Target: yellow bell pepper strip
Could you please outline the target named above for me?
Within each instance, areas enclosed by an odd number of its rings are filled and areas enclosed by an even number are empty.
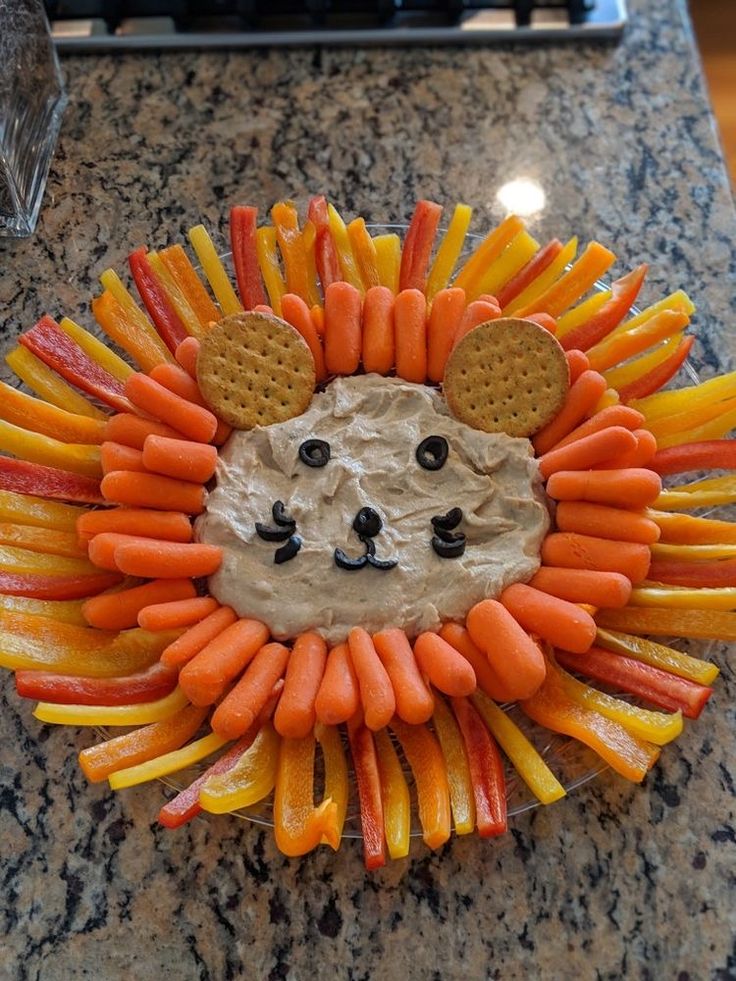
[[[134,786],[178,772],[201,761],[223,747],[227,741],[213,732],[183,747],[160,756],[152,760],[116,771],[108,779],[111,789],[116,790]]]
[[[553,239],[538,251],[518,272],[514,277],[497,292],[497,302],[502,309],[506,308],[536,281],[556,261],[563,250],[563,245],[559,240]]]
[[[65,443],[100,444],[104,441],[105,421],[69,412],[49,403],[26,394],[0,381],[0,418],[11,424],[55,439]]]
[[[432,849],[439,848],[450,837],[451,823],[451,813],[447,772],[441,749],[437,739],[425,725],[409,725],[394,717],[390,725],[400,743],[405,756],[412,770],[417,790],[419,816],[425,843]]]
[[[315,807],[314,802],[314,777],[315,741],[314,734],[300,739],[282,739],[274,792],[273,814],[275,842],[282,853],[290,857],[304,855],[318,846],[323,838],[335,851],[339,847],[339,838],[337,834],[337,805],[328,797]]]
[[[685,314],[689,319],[695,311],[695,306],[687,294],[680,289],[646,308],[622,323],[613,331],[611,336],[626,333],[639,327],[646,322],[666,310],[673,310]]]
[[[140,705],[108,706],[60,704],[39,701],[33,713],[36,718],[45,723],[81,726],[126,726],[143,725],[154,722],[166,720],[190,703],[182,690],[177,687],[173,692],[161,699]]]
[[[565,333],[560,342],[565,350],[577,349],[587,351],[602,340],[618,326],[634,304],[645,279],[648,268],[647,264],[642,264],[631,272],[615,281],[611,288],[611,297],[602,308],[575,329]],[[584,256],[578,261],[582,263]]]
[[[287,292],[300,296],[310,307],[319,302],[320,298],[317,288],[316,279],[311,280],[305,243],[300,230],[296,207],[290,202],[279,202],[272,207],[271,214],[277,241],[283,262]]]
[[[243,309],[211,239],[205,227],[201,224],[189,229],[188,236],[202,269],[220,307],[223,316],[239,313]]]
[[[128,676],[104,679],[87,677],[74,677],[36,670],[20,670],[15,673],[16,690],[21,697],[56,703],[82,705],[127,705],[153,701],[162,698],[171,693],[176,686],[177,671],[157,661],[144,671]]]
[[[335,817],[337,840],[341,838],[346,817],[349,798],[349,781],[347,760],[339,728],[335,726],[328,726],[318,723],[315,728],[315,735],[321,749],[324,763],[324,797],[332,800],[336,806]],[[323,843],[331,843],[323,838]]]
[[[88,445],[64,442],[17,426],[0,419],[0,450],[32,463],[36,463],[92,477],[102,477],[99,445]]]
[[[657,393],[640,400],[636,400],[631,404],[645,415],[648,424],[653,424],[681,413],[689,412],[693,413],[698,412],[705,406],[717,405],[736,396],[736,371],[707,380],[699,384]]]
[[[78,518],[90,509],[75,505],[56,502],[32,495],[4,490],[0,490],[0,520],[21,524],[70,532],[75,532]]]
[[[87,553],[85,548],[80,544],[76,534],[70,531],[62,531],[46,528],[40,528],[28,525],[0,522],[0,546],[9,546],[41,553],[80,559],[86,558]]]
[[[650,546],[653,558],[660,560],[666,559],[698,563],[704,561],[718,559],[731,559],[736,558],[736,542],[726,543],[691,544],[674,544],[658,542]],[[0,541],[2,534],[2,525],[0,525]]]
[[[0,594],[0,623],[6,613],[16,613],[37,616],[79,626],[86,626],[86,620],[83,615],[82,610],[83,600],[43,600],[21,596]]]
[[[406,857],[409,853],[411,820],[411,804],[408,784],[404,776],[402,766],[387,730],[383,729],[374,733],[381,790],[385,835],[390,857],[395,860]]]
[[[49,554],[8,545],[0,545],[0,570],[4,572],[23,573],[34,573],[50,575],[67,575],[71,576],[92,575],[101,571],[88,558],[70,557],[57,554]]]
[[[571,309],[558,319],[556,337],[561,339],[587,322],[611,299],[612,292],[610,289],[596,292]]]
[[[385,842],[384,819],[380,778],[377,755],[373,733],[363,724],[362,719],[355,717],[348,722],[348,734],[355,778],[359,797],[364,863],[367,870],[371,871],[385,865]]]
[[[503,761],[493,737],[468,698],[464,697],[453,697],[452,707],[462,734],[468,757],[474,793],[478,834],[482,837],[490,837],[504,833],[507,829],[506,787]]]
[[[365,290],[375,286],[381,285],[378,272],[376,249],[374,242],[366,228],[365,219],[359,217],[350,222],[347,226],[348,237],[356,264]]]
[[[663,607],[671,609],[736,610],[736,589],[732,587],[714,588],[688,588],[680,586],[664,586],[658,583],[645,581],[638,587],[633,588],[629,603],[637,607]]]
[[[646,509],[645,516],[656,523],[660,529],[660,542],[686,544],[727,543],[732,544],[736,543],[736,522],[732,522]],[[2,500],[0,496],[0,510],[2,505]]]
[[[613,631],[598,629],[596,645],[617,652],[668,672],[706,686],[712,684],[719,675],[719,668],[714,664],[692,656],[647,639]]]
[[[53,405],[71,412],[103,421],[107,419],[107,414],[99,409],[77,392],[30,351],[23,347],[18,346],[9,352],[5,357],[6,362],[14,372],[33,392]]]
[[[564,273],[567,266],[573,262],[577,253],[578,245],[578,237],[573,237],[566,243],[547,266],[516,296],[502,308],[503,316],[516,316],[518,312],[536,301],[539,297],[543,296]],[[538,258],[535,256],[532,263]],[[538,312],[535,307],[534,312]]]
[[[212,813],[225,813],[253,805],[269,795],[276,783],[281,741],[270,723],[266,721],[248,748],[240,757],[233,767],[222,773],[213,774],[200,786],[199,801],[202,809]]]
[[[571,268],[542,294],[529,301],[528,305],[517,311],[516,316],[524,317],[537,312],[544,312],[556,317],[570,307],[583,295],[588,292],[615,261],[616,255],[596,241],[589,244]]]
[[[524,268],[539,250],[539,243],[526,231],[522,231],[516,236],[505,250],[488,268],[477,286],[477,293],[468,297],[469,301],[475,299],[482,295],[494,295],[504,287],[520,270]]]
[[[663,490],[653,503],[653,508],[665,511],[676,511],[691,510],[704,507],[713,507],[736,502],[736,477],[730,476],[718,477],[676,486]]]
[[[134,370],[130,365],[116,354],[105,344],[69,318],[63,317],[59,322],[59,327],[69,337],[93,360],[102,368],[119,380],[124,382]]]
[[[623,726],[602,716],[599,712],[584,707],[571,699],[563,687],[560,669],[548,658],[548,668],[544,683],[531,698],[519,703],[523,711],[533,720],[552,731],[567,735],[582,742],[604,759],[617,773],[634,782],[640,782],[659,757],[660,748],[631,736]]]
[[[688,322],[687,316],[681,312],[665,310],[637,328],[626,333],[605,338],[586,352],[588,357],[591,369],[601,371],[608,369],[642,352],[673,335],[681,332]]]
[[[268,294],[271,307],[277,316],[281,316],[281,299],[286,292],[286,285],[280,268],[278,256],[276,231],[271,227],[262,227],[256,230],[256,251],[261,275]]]
[[[159,254],[152,250],[146,253],[147,260],[154,278],[166,296],[188,334],[199,338],[204,334],[204,328],[188,300]]]
[[[607,388],[592,411],[591,416],[595,415],[604,409],[620,403],[619,393],[615,389]]]
[[[332,204],[328,203],[327,208],[330,233],[338,258],[343,280],[363,292],[362,280],[352,250],[345,222]]]
[[[398,235],[392,233],[376,236],[373,240],[376,251],[376,260],[380,284],[392,290],[395,295],[399,293],[399,283],[401,248],[401,242]]]
[[[696,403],[693,409],[676,412],[668,416],[652,420],[647,422],[647,427],[656,437],[659,445],[663,448],[681,443],[686,441],[686,433],[693,429],[698,429],[707,424],[731,414],[736,408],[736,396],[708,403]]]
[[[496,261],[516,236],[526,229],[523,219],[515,215],[509,215],[494,229],[481,242],[466,261],[459,271],[452,285],[464,289],[467,295],[473,294],[477,295],[482,280],[491,264]]]
[[[736,612],[725,611],[685,609],[685,610],[639,607],[630,606],[620,610],[600,610],[596,615],[596,621],[599,627],[615,631],[656,636],[678,636],[688,638],[713,639],[732,641],[736,640]]]
[[[433,727],[441,747],[446,766],[452,815],[455,831],[459,835],[471,833],[475,828],[476,811],[472,780],[465,745],[457,721],[442,696],[434,692],[435,705],[432,720]]]
[[[180,244],[175,244],[164,249],[159,253],[159,257],[181,293],[184,297],[195,315],[200,327],[204,329],[212,322],[217,322],[221,316],[220,310],[213,301],[186,253]]]
[[[87,779],[92,782],[100,782],[116,771],[148,761],[182,746],[196,733],[207,714],[207,709],[187,705],[179,711],[164,721],[156,722],[85,749],[79,753],[79,763]]]
[[[460,203],[455,206],[450,223],[438,248],[427,278],[425,292],[429,304],[438,292],[447,287],[463,249],[465,240],[472,216],[472,208],[465,204]]]
[[[565,796],[566,792],[535,748],[506,712],[499,708],[496,703],[481,691],[477,691],[470,697],[473,704],[497,741],[511,761],[517,773],[541,804],[549,804]]]

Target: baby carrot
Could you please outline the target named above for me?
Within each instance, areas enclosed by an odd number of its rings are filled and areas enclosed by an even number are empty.
[[[105,510],[95,510],[86,512],[79,517],[76,528],[79,537],[83,542],[102,532],[115,532],[137,536],[183,542],[192,541],[192,526],[188,516],[180,512],[169,512],[132,508],[112,508]]]
[[[657,451],[657,442],[655,436],[647,429],[636,429],[632,434],[635,439],[635,444],[632,448],[594,465],[593,469],[613,469],[642,468],[655,469],[650,464]]]
[[[119,413],[110,417],[105,427],[105,440],[122,444],[139,450],[143,450],[143,445],[147,436],[153,434],[177,438],[181,438],[181,432],[175,428],[129,413]]]
[[[199,514],[204,510],[205,490],[200,484],[175,479],[154,474],[148,474],[125,471],[113,471],[105,476],[101,483],[101,490],[107,501],[128,506],[168,511],[182,511],[188,514]]]
[[[292,293],[286,293],[282,298],[282,317],[298,331],[308,345],[314,360],[317,382],[323,381],[326,377],[325,357],[321,340],[317,332],[308,307],[302,297]]]
[[[218,601],[211,596],[204,597],[192,595],[191,598],[171,599],[163,601],[151,601],[138,612],[137,624],[144,629],[153,632],[189,627],[200,622],[220,607]],[[167,582],[174,582],[171,580],[163,580]]]
[[[631,582],[624,576],[618,573],[583,569],[576,569],[542,566],[527,584],[533,588],[573,604],[588,603],[599,608],[616,608],[626,606],[631,595]]]
[[[570,373],[570,384],[572,385],[579,378],[582,373],[590,368],[590,363],[585,353],[576,349],[566,350],[566,357]]]
[[[177,347],[175,353],[175,358],[178,363],[187,373],[192,379],[196,378],[196,362],[201,347],[201,343],[197,338],[190,336],[181,342]]]
[[[324,345],[326,371],[330,374],[350,375],[356,371],[360,362],[362,342],[361,333],[361,318],[362,298],[357,288],[345,282],[337,282],[329,285],[325,291],[324,311],[325,315]]]
[[[551,448],[556,450],[586,436],[613,426],[620,426],[633,431],[639,429],[645,422],[643,414],[628,406],[616,404],[607,407],[597,412],[574,429]]]
[[[400,275],[400,290],[415,289],[423,293],[426,284],[427,274],[433,246],[443,209],[438,203],[421,199],[417,204],[404,240],[401,256]]]
[[[343,643],[330,650],[327,659],[324,675],[315,700],[315,710],[318,721],[326,725],[337,725],[354,717],[360,705],[360,694],[357,679],[347,643]]]
[[[427,376],[427,346],[426,299],[423,293],[416,289],[405,289],[396,296],[394,306],[395,341],[396,355],[396,370],[397,376],[411,382],[424,383]]]
[[[230,607],[220,607],[200,622],[191,627],[187,631],[165,648],[161,655],[161,661],[171,667],[179,667],[185,664],[201,651],[212,641],[221,634],[237,620],[237,616]]]
[[[92,536],[88,546],[88,554],[91,561],[100,568],[112,571],[119,571],[115,560],[115,550],[122,544],[142,540],[136,536],[115,532],[102,532]]]
[[[595,406],[607,387],[604,377],[596,371],[585,370],[571,386],[564,404],[557,416],[534,436],[532,442],[538,454],[543,454],[552,448],[582,422]]]
[[[101,445],[100,458],[103,475],[115,471],[121,471],[146,472],[146,467],[143,461],[143,455],[141,451],[120,443],[106,441]]]
[[[649,470],[640,468],[591,471],[562,471],[552,474],[547,483],[547,494],[554,499],[560,501],[582,501],[638,510],[653,503],[661,492],[661,478]]]
[[[196,380],[180,365],[168,363],[156,366],[148,376],[170,391],[184,399],[197,405],[205,406],[205,402]]]
[[[324,673],[327,657],[327,648],[324,639],[316,632],[308,632],[299,636],[295,641],[287,667],[284,688],[274,716],[274,725],[278,733],[286,738],[301,739],[312,733],[316,721],[315,702]]]
[[[453,346],[455,337],[465,310],[466,298],[465,291],[459,288],[450,288],[439,291],[432,303],[427,329],[427,373],[430,380],[439,383],[443,380],[446,363]]]
[[[610,427],[582,438],[559,449],[552,449],[539,458],[538,463],[541,475],[545,479],[555,472],[588,470],[605,461],[633,451],[637,448],[637,439],[629,430],[622,427]]]
[[[523,316],[521,319],[535,323],[543,328],[553,335],[556,335],[557,329],[557,322],[555,318],[546,312],[539,312]]]
[[[388,374],[394,366],[395,354],[394,315],[394,295],[388,287],[376,286],[368,289],[364,297],[363,312],[363,351],[362,355],[363,365],[366,372],[375,372],[382,375]]]
[[[452,697],[468,695],[475,691],[477,683],[475,673],[468,660],[464,657],[451,645],[436,633],[424,632],[417,637],[414,644],[414,653],[419,667],[437,689]]]
[[[152,435],[146,438],[142,455],[142,463],[147,470],[173,478],[199,483],[206,483],[214,474],[217,463],[217,448],[213,445]]]
[[[194,655],[181,670],[178,683],[194,705],[210,705],[219,699],[233,680],[238,677],[268,640],[268,628],[260,622],[250,619],[239,619],[219,633]],[[211,618],[217,616],[218,611],[191,631],[203,626]],[[161,656],[165,663],[171,664],[171,659]]]
[[[392,684],[395,696],[397,714],[404,721],[410,724],[420,724],[428,721],[434,710],[434,700],[419,671],[414,654],[405,632],[397,628],[389,628],[373,635],[373,643]]]
[[[117,546],[114,551],[114,559],[120,571],[128,575],[150,578],[172,579],[183,577],[199,577],[212,575],[220,566],[222,559],[222,549],[218,546],[201,543],[178,543],[145,538],[137,539],[133,538]]]
[[[213,731],[224,738],[230,740],[239,738],[250,728],[268,701],[275,684],[282,677],[287,665],[291,651],[282,644],[273,642],[262,646],[257,653],[243,676],[226,696],[214,712],[211,722]]]
[[[509,698],[514,700],[528,698],[536,692],[544,680],[546,672],[545,660],[539,647],[501,603],[495,600],[484,600],[474,606],[467,615],[467,628],[473,641],[487,656]]]
[[[211,412],[180,397],[146,375],[134,372],[125,383],[125,395],[138,407],[160,421],[175,428],[191,439],[206,443],[211,441],[217,428],[217,419]]]
[[[175,579],[158,579],[130,589],[96,596],[89,599],[82,605],[82,612],[89,626],[107,630],[120,630],[138,625],[138,616],[141,610],[150,604],[189,599],[196,595],[196,590],[190,579],[179,578]]]
[[[454,337],[453,346],[457,344],[468,333],[478,325],[501,317],[501,312],[499,307],[485,299],[477,299],[468,304],[461,318]]]
[[[651,559],[650,549],[647,545],[629,542],[618,542],[575,533],[562,532],[548,535],[542,544],[541,554],[542,562],[546,565],[577,569],[588,569],[621,573],[635,584],[647,578]]]
[[[572,532],[620,541],[634,542],[650,545],[659,540],[660,534],[657,523],[642,514],[623,509],[578,501],[561,501],[557,506],[555,518],[557,529],[563,532]]]
[[[592,617],[575,604],[521,583],[515,583],[503,591],[499,600],[525,630],[535,634],[557,647],[578,653],[582,653],[589,649],[596,636],[596,625]]]
[[[358,682],[363,709],[365,725],[374,732],[386,726],[394,715],[396,704],[394,691],[391,680],[377,653],[370,635],[363,628],[357,627],[351,630],[348,636],[348,646],[351,660]]]
[[[439,636],[462,654],[471,665],[475,673],[478,688],[496,701],[502,703],[514,700],[513,692],[508,690],[498,677],[487,656],[473,641],[467,629],[458,623],[445,623],[440,630]]]

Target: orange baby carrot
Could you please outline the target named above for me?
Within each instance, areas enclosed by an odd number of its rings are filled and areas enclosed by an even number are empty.
[[[437,383],[441,382],[444,376],[446,363],[453,346],[455,337],[464,313],[466,301],[466,295],[463,289],[453,287],[439,291],[433,300],[427,327],[427,373],[430,380]]]
[[[124,470],[138,472],[146,472],[146,467],[143,461],[143,455],[141,451],[121,443],[106,441],[101,445],[100,458],[103,475],[118,470]]]
[[[597,504],[578,501],[560,501],[557,506],[555,517],[557,529],[564,532],[575,532],[596,537],[633,542],[650,545],[659,540],[660,532],[657,524],[644,515],[633,511]]]
[[[573,603],[541,591],[533,587],[516,582],[503,591],[500,598],[501,603],[524,629],[535,634],[557,647],[577,653],[583,653],[589,649],[595,638],[597,629],[592,616]]]
[[[206,483],[214,474],[217,463],[217,450],[214,445],[151,435],[146,440],[141,460],[147,470],[173,478],[199,483]]]
[[[324,674],[315,702],[315,710],[318,721],[326,725],[337,725],[354,717],[360,705],[360,695],[358,683],[347,643],[342,643],[329,651]]]
[[[617,572],[625,576],[635,584],[646,579],[651,560],[651,554],[648,546],[640,543],[620,542],[575,533],[561,532],[548,535],[542,544],[541,555],[544,565],[559,566],[567,568]]]
[[[187,542],[192,540],[192,526],[188,516],[180,512],[168,512],[131,508],[112,508],[105,510],[95,510],[86,512],[79,517],[76,528],[79,539],[85,541],[103,532],[115,532],[143,537],[148,537],[173,541]]]
[[[221,634],[237,620],[237,616],[230,607],[221,607],[190,628],[180,637],[165,648],[161,655],[161,661],[171,667],[179,667],[185,664],[201,651],[212,641]]]
[[[396,369],[397,376],[411,382],[424,383],[427,376],[427,348],[426,299],[423,293],[416,289],[405,289],[396,296],[394,306]]]
[[[556,335],[557,331],[557,322],[555,318],[549,314],[544,312],[538,312],[522,317],[521,319],[535,323],[543,328],[553,335]]]
[[[310,308],[310,314],[317,334],[322,340],[324,333],[324,308],[319,304],[315,304]]]
[[[477,685],[475,673],[468,660],[439,635],[429,632],[424,632],[417,637],[414,644],[414,653],[419,667],[437,689],[453,697],[472,694]]]
[[[495,304],[483,299],[477,299],[468,304],[463,314],[454,337],[454,346],[468,333],[477,326],[483,323],[500,318],[501,314],[500,308]]]
[[[200,622],[219,608],[219,602],[211,596],[204,597],[195,595],[190,598],[172,599],[164,601],[152,601],[138,612],[137,624],[142,628],[152,632],[189,627]],[[163,580],[169,583],[173,580]]]
[[[263,313],[269,315],[273,315],[274,313],[273,307],[267,304],[257,304],[253,309],[254,312],[259,313]]]
[[[175,353],[175,358],[178,363],[187,373],[191,378],[196,379],[196,364],[201,345],[197,338],[190,336],[181,342],[177,347]]]
[[[121,630],[138,625],[138,615],[143,608],[153,603],[162,603],[174,600],[186,600],[196,596],[196,590],[190,579],[178,578],[176,579],[158,579],[130,589],[106,594],[102,594],[87,600],[82,606],[83,615],[90,626],[107,630]]]
[[[317,382],[323,381],[326,377],[325,357],[321,340],[316,330],[307,304],[300,296],[287,292],[282,298],[282,317],[298,331],[308,345],[314,360]]]
[[[243,735],[252,725],[269,700],[274,686],[283,675],[291,653],[289,649],[282,644],[273,642],[261,647],[243,676],[226,696],[214,712],[211,722],[213,731],[224,738],[234,740]]]
[[[355,627],[350,632],[348,636],[349,653],[358,682],[365,723],[368,728],[374,731],[384,728],[393,717],[396,707],[394,690],[389,676],[379,657],[369,634],[363,628]]]
[[[462,654],[471,665],[476,675],[477,687],[495,700],[501,702],[513,701],[515,696],[504,686],[491,665],[487,656],[473,641],[467,629],[458,623],[448,623],[443,625],[439,632],[439,636]]]
[[[102,532],[93,536],[89,542],[88,549],[89,558],[98,568],[119,572],[115,557],[115,550],[122,544],[142,540],[136,536],[115,532]]]
[[[363,311],[363,349],[362,358],[365,371],[386,375],[394,368],[395,354],[394,317],[394,294],[387,286],[376,286],[367,290],[364,298]]]
[[[636,410],[628,406],[617,404],[606,407],[582,423],[554,445],[551,449],[558,449],[576,440],[600,431],[611,426],[621,426],[632,431],[641,427],[645,421],[644,416]]]
[[[136,473],[125,471],[113,471],[105,476],[101,483],[101,490],[107,501],[128,506],[170,511],[181,511],[193,515],[200,514],[204,509],[205,491],[202,485],[153,474]]]
[[[546,489],[549,496],[558,501],[582,501],[638,510],[651,504],[661,493],[661,479],[650,470],[639,468],[592,471],[560,471],[554,474],[548,479]]]
[[[181,670],[179,677],[179,685],[194,705],[211,705],[220,698],[230,683],[239,675],[268,640],[268,629],[263,623],[250,619],[239,619],[221,631],[192,657]],[[187,633],[191,634],[222,611],[218,611]],[[162,656],[164,663],[171,664],[168,647]]]
[[[179,430],[155,421],[146,419],[131,413],[119,413],[110,417],[105,427],[105,440],[126,445],[142,451],[146,436],[153,434],[175,438],[181,438],[182,434]]]
[[[148,376],[141,373],[133,373],[125,383],[125,395],[138,407],[160,421],[177,429],[186,436],[198,442],[210,442],[214,436],[217,428],[217,419],[211,412],[182,398]]]
[[[587,414],[591,412],[606,389],[607,385],[605,378],[596,371],[585,370],[571,386],[562,408],[555,418],[538,432],[532,439],[537,454],[544,454],[553,447],[583,421]]]
[[[529,582],[529,586],[562,600],[568,600],[571,604],[586,603],[601,608],[612,608],[623,607],[628,603],[631,593],[631,582],[624,576],[618,573],[592,570],[542,566]]]
[[[324,673],[327,657],[327,647],[323,638],[315,632],[307,632],[296,638],[287,667],[284,689],[275,712],[274,725],[278,733],[284,737],[296,739],[303,738],[312,732],[316,721],[315,702]]]
[[[362,342],[361,333],[361,318],[362,300],[360,292],[353,286],[344,282],[336,282],[330,284],[325,291],[324,311],[325,317],[324,342],[325,364],[328,374],[350,375],[356,371],[360,362]]]
[[[495,600],[484,600],[474,606],[467,615],[467,628],[473,642],[485,653],[501,684],[511,700],[528,698],[535,693],[544,680],[546,672],[545,660],[539,647],[501,603]]]
[[[566,357],[570,374],[570,384],[572,385],[579,378],[582,373],[590,368],[589,361],[585,353],[576,349],[566,351]]]
[[[419,671],[414,654],[405,632],[397,628],[389,628],[373,635],[373,643],[392,684],[396,702],[396,712],[403,721],[416,725],[428,721],[434,711],[434,699]]]
[[[223,554],[222,549],[218,546],[201,543],[179,543],[145,538],[133,539],[119,544],[114,551],[114,559],[120,571],[128,575],[150,578],[172,579],[183,577],[199,577],[212,575],[220,566]]]
[[[655,436],[647,429],[636,429],[632,434],[635,439],[635,445],[630,449],[594,465],[593,469],[611,469],[642,468],[647,467],[653,459],[657,451],[657,442]]]
[[[205,406],[206,404],[196,381],[184,368],[176,364],[166,363],[155,367],[148,375],[170,391],[196,405]]]
[[[581,438],[559,449],[552,449],[539,458],[538,463],[541,475],[545,479],[555,472],[562,470],[572,471],[577,470],[588,470],[601,463],[636,450],[638,444],[636,436],[624,427],[610,427]]]

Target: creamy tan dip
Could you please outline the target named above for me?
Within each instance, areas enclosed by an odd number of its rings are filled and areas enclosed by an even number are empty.
[[[430,387],[372,375],[335,379],[302,416],[280,424],[234,433],[220,452],[215,487],[196,526],[197,539],[224,547],[224,559],[219,571],[208,580],[211,593],[222,603],[267,624],[275,638],[288,638],[314,628],[332,644],[343,640],[354,624],[373,632],[389,626],[401,626],[411,635],[438,628],[443,621],[462,619],[475,602],[498,595],[510,583],[529,579],[539,566],[539,549],[550,520],[529,440],[476,431],[450,416],[443,398]],[[349,571],[335,564],[336,547],[352,559],[366,554],[366,546],[352,526],[358,512],[367,506],[377,512],[383,527],[371,538],[377,560],[397,560],[390,570],[369,566]],[[432,518],[459,506],[464,517],[455,530],[466,535],[466,549],[460,557],[443,558],[432,549]],[[272,517],[272,505],[280,500],[302,546],[295,556],[277,565],[273,558],[283,542],[261,540],[255,522],[279,530]],[[423,469],[416,460],[417,446],[429,435],[444,436],[450,449],[445,464],[438,470]],[[330,445],[330,459],[323,467],[310,467],[300,460],[299,446],[308,439],[324,440]]]

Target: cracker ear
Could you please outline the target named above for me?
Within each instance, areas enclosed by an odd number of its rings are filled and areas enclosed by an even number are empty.
[[[218,322],[203,338],[197,361],[197,380],[204,399],[218,417],[236,429],[247,429],[286,421],[303,413],[310,404],[316,384],[315,363],[309,348],[299,332],[286,322],[272,315],[258,312],[247,312],[229,316]]]
[[[503,318],[478,325],[461,339],[452,352],[446,366],[443,387],[449,408],[455,417],[473,428],[488,432],[503,432],[514,437],[530,437],[555,417],[563,405],[569,388],[569,367],[562,347],[550,332],[535,323],[515,318]]]

